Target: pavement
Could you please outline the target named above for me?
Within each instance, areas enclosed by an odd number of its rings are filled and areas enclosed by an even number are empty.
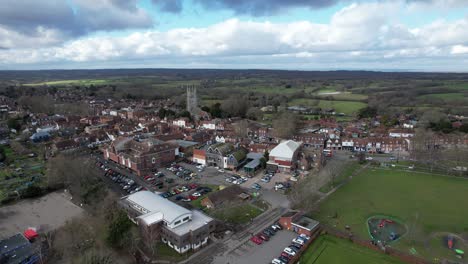
[[[63,192],[54,192],[35,199],[26,199],[12,205],[0,207],[0,238],[7,237],[23,231],[30,227],[34,227],[43,233],[60,227],[66,223],[66,221],[83,214],[84,210],[71,202],[71,197],[67,192],[61,191]]]

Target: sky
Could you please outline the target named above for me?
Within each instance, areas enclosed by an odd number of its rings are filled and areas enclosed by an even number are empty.
[[[275,69],[302,70],[365,70],[410,71],[468,72],[468,0],[128,0],[0,0],[0,70],[32,69],[151,68]]]

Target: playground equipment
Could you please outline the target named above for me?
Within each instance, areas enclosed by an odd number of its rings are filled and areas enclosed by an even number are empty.
[[[452,236],[448,236],[447,239],[447,245],[449,249],[452,249],[453,247],[454,242],[454,238]]]

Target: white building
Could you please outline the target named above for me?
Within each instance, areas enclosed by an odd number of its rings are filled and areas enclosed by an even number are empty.
[[[160,196],[149,191],[141,191],[122,198],[121,203],[128,213],[129,218],[140,227],[143,237],[149,242],[157,237],[161,238],[161,241],[181,254],[191,249],[196,249],[208,243],[210,233],[214,231],[214,223],[213,219],[199,211],[186,209]]]

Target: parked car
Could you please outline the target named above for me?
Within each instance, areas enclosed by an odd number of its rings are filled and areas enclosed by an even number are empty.
[[[165,182],[166,180],[166,183],[173,183],[174,181],[174,179],[170,178],[166,178]]]
[[[259,190],[261,189],[261,187],[258,183],[254,183],[251,187],[252,189]]]
[[[287,263],[285,264],[289,263],[289,259],[291,258],[282,257],[284,256],[279,256],[278,259],[284,263]]]
[[[275,225],[274,223],[271,227],[277,231],[280,230],[282,230],[282,227],[280,225],[275,223]]]
[[[252,236],[250,240],[256,244],[259,245],[263,243],[263,240],[257,236]]]
[[[282,261],[277,258],[274,259],[270,262],[273,264],[284,264],[286,263]]]
[[[261,239],[265,241],[269,241],[269,237],[261,233],[257,234],[257,236],[261,238]]]
[[[289,244],[289,248],[294,249],[292,250],[299,251],[301,249],[302,245],[294,243],[293,242],[290,246]]]
[[[296,243],[300,245],[304,245],[305,243],[305,241],[299,237],[297,238],[295,238],[291,241],[294,243]]]
[[[266,182],[266,183],[270,182],[271,178],[268,176],[266,176],[262,178],[261,181]]]
[[[295,256],[296,255],[296,251],[290,248],[291,247],[287,247],[282,251],[292,256]]]

